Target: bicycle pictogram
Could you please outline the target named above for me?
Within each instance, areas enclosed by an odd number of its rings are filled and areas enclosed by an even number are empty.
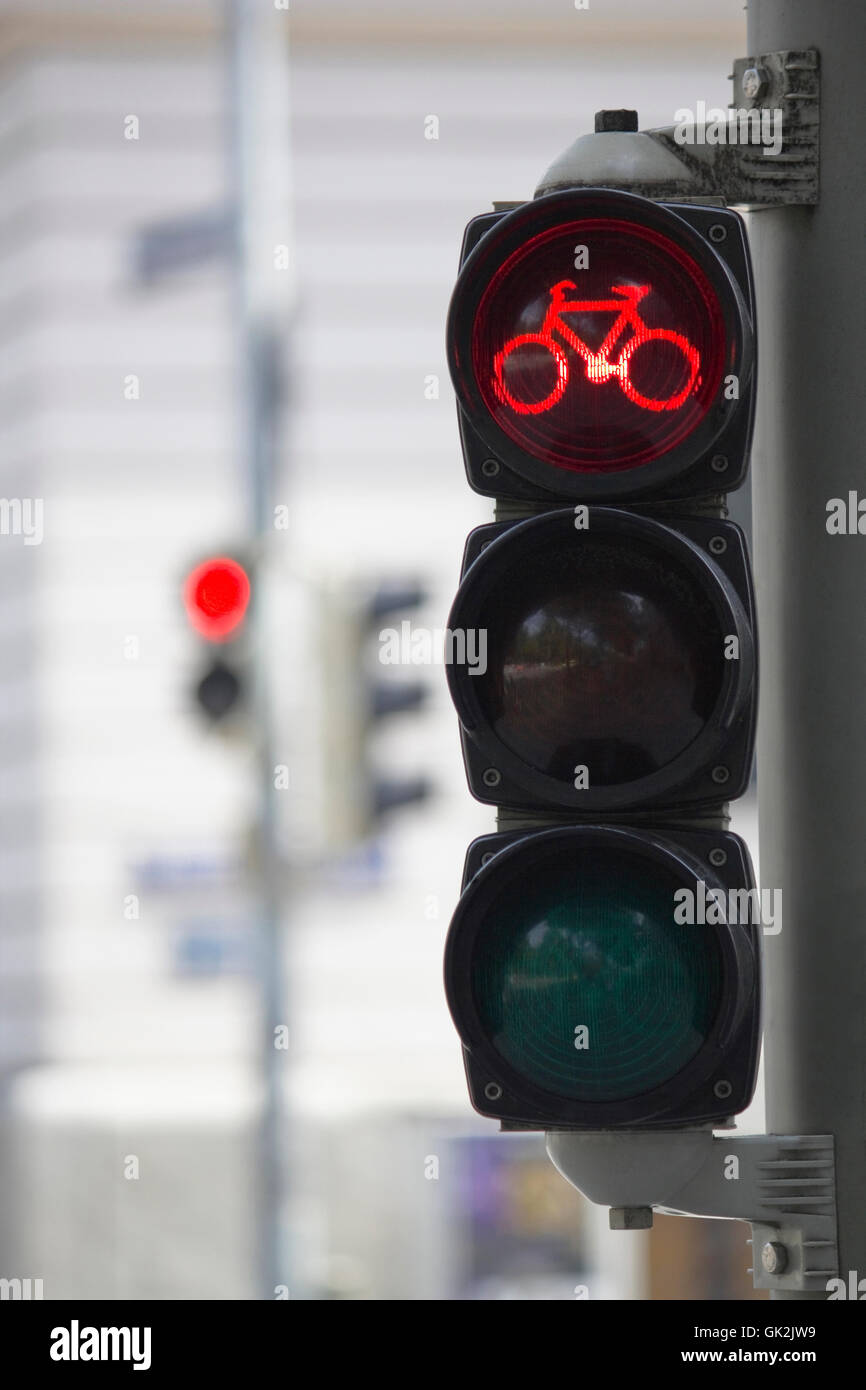
[[[683,335],[667,328],[649,328],[641,316],[637,304],[652,290],[650,285],[611,285],[611,293],[620,298],[605,300],[569,300],[566,292],[578,290],[574,282],[565,280],[552,286],[550,303],[539,332],[518,335],[507,342],[494,358],[494,388],[499,399],[519,414],[537,414],[548,410],[559,401],[567,388],[569,377],[569,360],[565,350],[554,336],[554,330],[584,362],[587,381],[598,386],[614,376],[627,398],[636,406],[655,411],[678,409],[689,398],[698,376],[701,354]],[[664,398],[651,398],[638,391],[630,377],[630,365],[635,352],[650,342],[670,343],[684,356],[688,367],[688,380],[676,393]],[[528,344],[540,345],[552,354],[557,370],[556,383],[548,395],[540,401],[521,401],[512,394],[505,382],[503,368],[510,354]],[[617,316],[597,351],[593,351],[563,319],[562,314],[573,312],[615,312]],[[634,335],[623,344],[616,362],[611,361],[609,355],[630,327]]]

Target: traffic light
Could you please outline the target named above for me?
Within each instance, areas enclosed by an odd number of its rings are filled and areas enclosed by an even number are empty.
[[[760,914],[748,849],[727,827],[727,806],[749,783],[756,721],[757,665],[754,601],[745,537],[726,517],[723,494],[746,477],[754,404],[754,302],[748,250],[741,219],[726,208],[663,204],[602,188],[553,194],[470,222],[448,321],[448,349],[468,482],[497,503],[497,520],[469,535],[448,631],[485,635],[486,663],[448,665],[470,791],[499,809],[500,830],[472,844],[446,948],[445,991],[461,1041],[472,1103],[507,1127],[599,1129],[677,1126],[722,1121],[746,1107],[754,1089],[759,1044]]]
[[[684,499],[734,488],[745,479],[754,408],[754,320],[752,278],[742,219],[728,209],[658,204],[632,194],[603,190],[577,190],[545,196],[507,213],[486,214],[471,221],[464,236],[461,270],[449,311],[447,339],[467,473],[471,486],[484,495],[536,502]]]
[[[378,747],[380,734],[396,716],[409,715],[424,708],[430,692],[425,680],[406,680],[380,663],[380,636],[382,625],[423,605],[425,592],[414,582],[342,580],[321,588],[315,607],[315,656],[320,678],[316,725],[320,731],[320,756],[314,781],[321,800],[321,843],[331,854],[349,850],[373,839],[391,812],[427,799],[433,789],[429,777],[423,772],[396,775],[385,771],[386,760]]]
[[[252,595],[250,567],[232,556],[219,555],[199,561],[187,575],[183,590],[184,606],[191,626],[205,642],[204,667],[195,684],[195,698],[198,709],[211,722],[218,723],[243,707],[249,695],[247,621]]]

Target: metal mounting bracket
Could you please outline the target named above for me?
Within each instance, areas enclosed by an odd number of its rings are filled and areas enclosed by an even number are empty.
[[[838,1275],[834,1141],[832,1135],[803,1136],[715,1134],[708,1128],[666,1132],[655,1131],[547,1132],[547,1152],[560,1173],[593,1202],[611,1207],[611,1225],[617,1229],[638,1229],[652,1224],[652,1209],[677,1214],[749,1221],[752,1227],[753,1279],[755,1288],[825,1293],[828,1281]]]
[[[734,88],[732,107],[720,122],[697,119],[689,133],[683,125],[643,131],[614,127],[580,137],[548,168],[534,196],[585,186],[601,186],[634,192],[658,200],[733,204],[749,208],[817,204],[819,196],[820,65],[817,49],[782,50],[735,61],[732,77]],[[764,153],[771,132],[780,136],[778,153]]]

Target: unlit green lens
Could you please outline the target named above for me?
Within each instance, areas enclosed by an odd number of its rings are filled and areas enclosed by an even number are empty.
[[[674,919],[676,889],[692,885],[653,860],[636,857],[624,863],[622,852],[590,847],[569,861],[537,865],[531,886],[506,895],[489,910],[476,938],[472,967],[472,988],[476,1009],[495,1049],[523,1077],[553,1094],[581,1101],[620,1101],[646,1093],[668,1082],[695,1057],[712,1028],[721,1003],[723,964],[717,937],[711,926],[678,924]]]

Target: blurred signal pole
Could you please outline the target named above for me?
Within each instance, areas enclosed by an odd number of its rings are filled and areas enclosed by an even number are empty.
[[[248,525],[252,547],[265,563],[269,538],[273,537],[274,492],[282,406],[282,380],[294,299],[294,275],[292,259],[289,112],[289,36],[287,12],[250,0],[227,0],[231,241],[233,278],[240,459],[249,488]],[[288,1190],[283,1142],[288,1132],[284,1110],[285,1052],[276,1048],[276,1028],[286,1024],[289,1011],[287,962],[284,955],[285,881],[281,872],[274,795],[275,735],[268,666],[271,595],[265,579],[254,607],[252,639],[252,722],[257,748],[259,791],[257,857],[261,1055],[264,1089],[259,1138],[259,1235],[261,1295],[272,1300],[279,1285],[291,1288],[285,1219]]]

